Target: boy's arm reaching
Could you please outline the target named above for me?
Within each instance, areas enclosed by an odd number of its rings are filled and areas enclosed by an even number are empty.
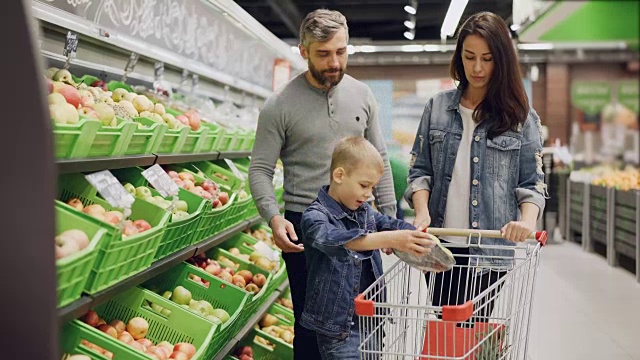
[[[347,243],[345,246],[349,249],[356,251],[364,251],[389,248],[419,256],[425,255],[431,251],[431,247],[434,245],[428,234],[415,230],[396,230],[392,231],[386,231],[366,234]]]

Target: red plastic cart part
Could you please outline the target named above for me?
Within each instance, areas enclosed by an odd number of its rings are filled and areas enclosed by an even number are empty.
[[[371,300],[365,300],[363,294],[359,294],[354,301],[355,303],[355,313],[359,316],[374,316],[374,302]]]
[[[462,305],[444,306],[442,308],[442,319],[445,321],[459,322],[463,322],[469,320],[473,314],[474,308],[472,301],[468,301]]]

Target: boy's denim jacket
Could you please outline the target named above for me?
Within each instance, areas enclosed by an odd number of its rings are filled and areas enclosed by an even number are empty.
[[[470,177],[469,223],[471,229],[483,229],[498,230],[511,221],[519,220],[520,214],[519,205],[526,202],[538,205],[540,217],[545,207],[546,188],[542,167],[540,119],[532,108],[525,122],[515,131],[508,131],[490,140],[487,136],[487,128],[482,122],[474,129],[470,159]],[[463,129],[459,106],[462,94],[461,90],[450,90],[438,94],[427,102],[413,146],[411,165],[405,198],[413,208],[412,193],[424,189],[430,191],[429,208],[432,227],[443,227],[447,197]],[[496,249],[495,245],[515,245],[504,239],[482,239],[480,246],[471,246],[470,252],[475,260],[471,265],[495,266],[510,266],[513,251]],[[493,248],[482,248],[482,245],[493,245]],[[477,244],[477,237],[471,240]]]
[[[414,230],[413,225],[382,214],[374,210],[369,204],[365,203],[353,212],[346,209],[329,196],[327,185],[319,191],[317,198],[303,214],[301,228],[308,273],[306,299],[301,320],[301,325],[318,333],[338,338],[346,338],[350,330],[354,313],[354,301],[359,291],[362,262],[374,260],[372,266],[376,280],[383,272],[380,250],[357,252],[344,247],[347,243],[362,236],[378,231],[405,229]]]

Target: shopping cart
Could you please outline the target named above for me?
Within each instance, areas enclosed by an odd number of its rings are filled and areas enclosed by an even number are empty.
[[[356,312],[359,316],[360,347],[361,359],[479,360],[526,359],[528,339],[536,274],[539,263],[540,249],[546,242],[546,232],[532,233],[529,239],[538,241],[520,243],[513,246],[498,246],[481,243],[483,238],[502,238],[500,231],[445,229],[432,228],[427,231],[436,236],[462,236],[467,238],[466,244],[443,244],[456,255],[456,263],[451,270],[440,273],[424,273],[399,260],[355,300]],[[475,255],[471,248],[499,250],[490,255]],[[501,259],[498,265],[492,265],[491,259]]]

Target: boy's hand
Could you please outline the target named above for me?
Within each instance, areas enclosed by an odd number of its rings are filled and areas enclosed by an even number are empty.
[[[392,243],[392,248],[404,252],[417,256],[422,256],[429,253],[434,245],[435,245],[428,234],[418,230],[401,230],[393,232],[394,239]]]
[[[303,244],[295,244],[290,240],[299,241],[294,229],[293,224],[280,215],[275,215],[270,221],[270,226],[272,230],[275,244],[285,253],[296,252],[301,252],[305,250]]]
[[[391,248],[383,248],[382,251],[387,255],[392,255],[393,253],[393,249]]]

